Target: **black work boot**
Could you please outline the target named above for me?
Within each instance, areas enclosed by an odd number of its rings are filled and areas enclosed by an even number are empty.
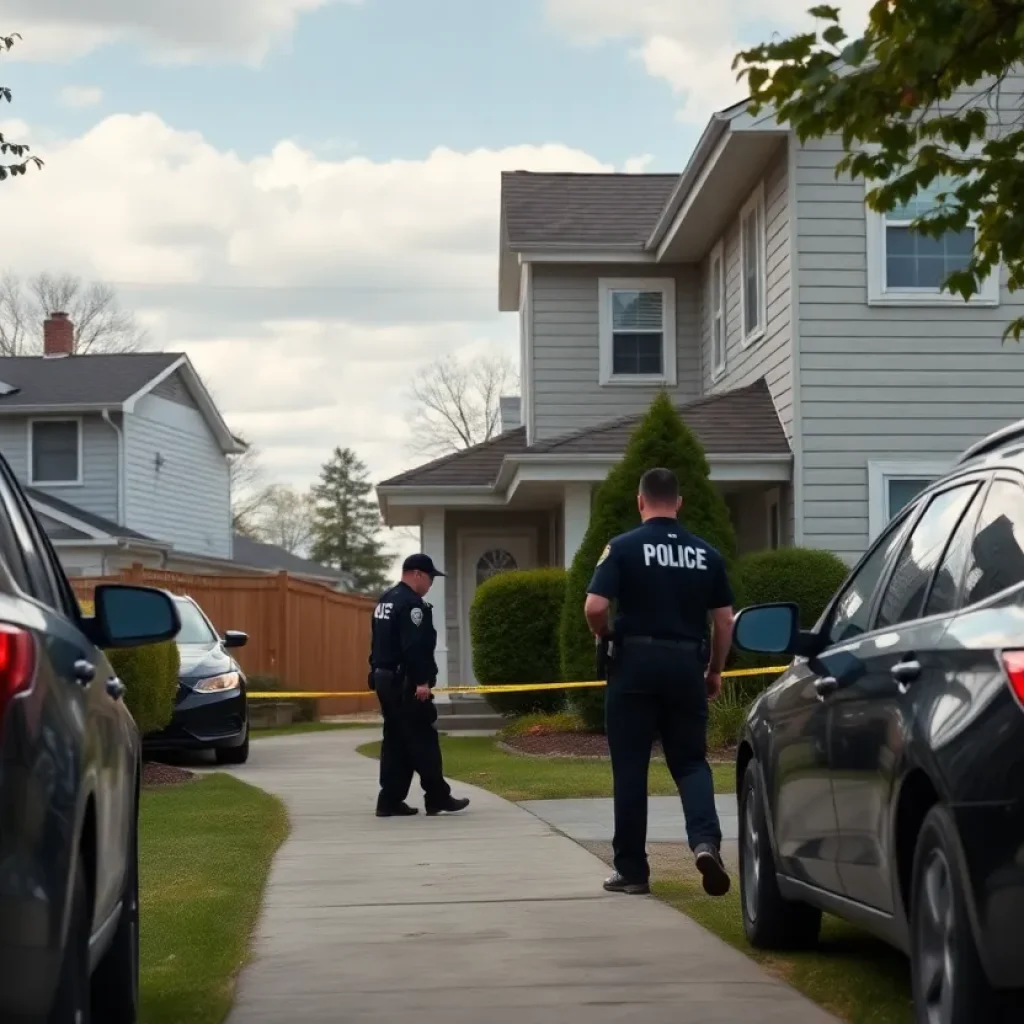
[[[604,881],[603,887],[606,891],[616,893],[622,893],[632,895],[646,895],[650,893],[650,887],[648,882],[630,882],[617,872]]]
[[[463,810],[469,805],[470,801],[468,798],[455,798],[450,795],[439,802],[425,802],[427,816],[435,816],[442,813],[455,813]]]
[[[378,804],[376,811],[376,816],[382,818],[393,817],[401,817],[412,816],[418,814],[418,809],[410,806],[404,802],[391,806],[384,804]]]
[[[702,876],[704,890],[708,895],[719,897],[726,895],[730,889],[731,882],[717,846],[710,843],[704,843],[697,846],[694,851],[696,867]]]

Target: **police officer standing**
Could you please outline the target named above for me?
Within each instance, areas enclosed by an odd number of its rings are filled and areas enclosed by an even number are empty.
[[[604,883],[607,891],[640,894],[649,892],[649,866],[646,851],[649,763],[654,739],[660,735],[665,757],[682,799],[689,843],[706,892],[719,897],[729,892],[730,880],[720,855],[721,832],[715,804],[712,774],[706,759],[707,703],[721,692],[721,674],[732,641],[733,599],[723,557],[702,539],[688,532],[676,519],[681,503],[677,478],[669,469],[648,470],[640,482],[638,501],[643,526],[613,539],[603,552],[588,590],[584,614],[598,642],[612,644],[606,700],[606,725],[613,772],[614,798],[614,874]],[[705,638],[709,613],[713,624],[709,663]],[[614,629],[609,624],[610,602],[617,602]]]
[[[441,750],[435,726],[437,715],[431,690],[436,682],[437,668],[434,656],[437,636],[432,619],[432,607],[423,600],[437,576],[443,576],[426,554],[413,554],[404,561],[401,582],[382,595],[373,612],[370,663],[370,683],[377,695],[384,721],[380,768],[380,790],[376,812],[378,817],[407,816],[418,813],[405,802],[415,773],[419,774],[428,815],[460,811],[469,805],[469,799],[455,799],[443,775]]]

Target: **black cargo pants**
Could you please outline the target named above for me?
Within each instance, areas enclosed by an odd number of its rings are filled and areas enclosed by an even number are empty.
[[[395,680],[390,673],[375,673],[375,688],[383,718],[383,740],[380,759],[378,808],[393,808],[407,799],[414,774],[419,774],[427,805],[443,802],[450,796],[450,789],[443,776],[442,759],[438,735],[434,727],[438,715],[433,700],[419,701],[406,684]]]
[[[668,767],[681,796],[691,850],[703,843],[721,844],[721,831],[715,803],[712,773],[706,759],[708,701],[699,644],[689,647],[637,642],[627,638],[617,646],[606,695],[606,726],[613,771],[614,801],[614,865],[617,872],[632,883],[649,881],[649,867],[646,851],[649,764],[654,740],[660,737]]]

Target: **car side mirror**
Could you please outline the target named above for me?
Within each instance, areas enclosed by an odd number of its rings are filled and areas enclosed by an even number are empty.
[[[753,606],[740,611],[734,621],[733,639],[737,648],[748,652],[766,654],[795,654],[803,647],[799,621],[799,609],[795,603],[786,602]]]
[[[229,630],[224,632],[223,645],[226,649],[245,647],[248,641],[248,636],[245,632],[239,631]]]
[[[182,627],[177,607],[169,594],[155,588],[105,584],[95,587],[94,600],[93,639],[98,646],[108,648],[126,648],[153,644],[173,639]]]

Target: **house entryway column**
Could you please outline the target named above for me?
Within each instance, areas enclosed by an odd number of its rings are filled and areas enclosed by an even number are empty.
[[[437,577],[426,599],[433,606],[433,619],[437,634],[435,657],[438,669],[437,687],[448,686],[448,638],[446,592],[448,583],[455,587],[456,581],[446,577]],[[421,528],[421,551],[429,556],[437,567],[443,571],[449,572],[445,557],[445,509],[430,509],[424,513]],[[437,694],[435,700],[438,704],[450,702],[449,694]]]
[[[563,547],[564,565],[567,569],[571,567],[573,559],[582,544],[589,522],[591,507],[591,490],[592,486],[589,482],[585,483],[574,482],[564,485],[563,524]]]

